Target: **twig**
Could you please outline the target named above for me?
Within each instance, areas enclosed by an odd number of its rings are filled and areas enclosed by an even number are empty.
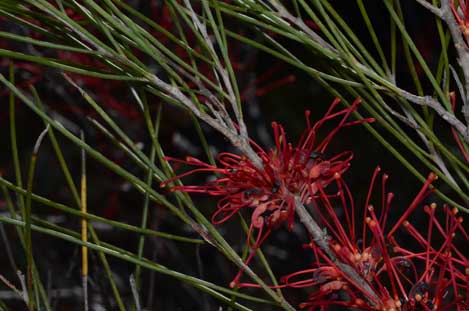
[[[315,42],[325,49],[327,49],[333,52],[338,52],[335,48],[323,39],[314,31],[304,23],[304,22],[301,18],[293,16],[284,6],[280,4],[275,0],[271,0],[270,3],[278,12],[279,16],[293,23],[312,38]]]
[[[167,93],[171,97],[177,100],[187,108],[194,113],[195,116],[202,120],[225,136],[233,145],[243,151],[256,165],[261,166],[261,162],[254,151],[249,146],[247,139],[243,139],[235,129],[226,127],[219,123],[217,119],[212,117],[204,112],[198,109],[194,103],[175,86],[166,83],[155,75],[150,75],[148,77],[152,83]]]
[[[187,9],[189,10],[192,21],[199,31],[203,38],[212,55],[212,56],[215,61],[214,68],[218,74],[221,77],[227,91],[228,91],[230,104],[235,115],[239,128],[240,133],[242,139],[247,141],[247,129],[245,124],[243,120],[241,112],[237,104],[236,97],[234,92],[234,88],[230,80],[229,75],[226,69],[222,65],[216,53],[215,48],[206,28],[205,24],[201,22],[188,0],[184,0],[184,3]]]
[[[407,113],[403,106],[402,108],[405,112],[406,116],[403,115],[392,109],[390,106],[383,102],[383,107],[391,114],[402,122],[409,126],[411,128],[415,130],[419,129],[420,127],[413,117]]]
[[[136,311],[140,311],[142,310],[141,307],[140,300],[136,284],[135,279],[133,274],[131,274],[129,278],[129,281],[131,289],[132,294],[134,299]]]
[[[464,88],[460,79],[460,78],[457,73],[453,66],[450,63],[449,67],[454,80],[455,80],[459,93],[464,105],[468,104],[467,103],[467,100],[465,96],[465,93]]]
[[[24,300],[25,297],[23,293],[20,291],[10,282],[2,275],[0,273],[0,281],[6,285],[6,286],[12,290],[20,297]],[[27,300],[25,300],[25,301],[27,305]]]
[[[467,125],[465,133],[461,133],[465,141],[469,143],[469,48],[464,39],[463,33],[455,18],[451,9],[451,5],[450,0],[442,0],[441,5],[441,10],[442,14],[441,17],[446,23],[451,34],[458,57],[457,56],[458,63],[463,72],[465,83],[465,97],[464,104],[462,108],[462,112],[464,116]]]
[[[364,278],[360,276],[356,270],[347,264],[340,261],[328,244],[329,238],[326,232],[321,229],[321,228],[309,213],[298,197],[295,195],[295,210],[298,217],[312,237],[315,242],[325,253],[336,267],[340,269],[344,275],[355,283],[368,294],[369,300],[372,305],[375,305],[375,301],[380,301],[377,295]]]
[[[435,163],[441,170],[446,177],[457,187],[459,188],[459,186],[450,172],[447,167],[441,156],[430,142],[426,136],[420,131],[416,130],[417,135],[418,135],[425,145],[427,149],[430,154],[431,158]],[[402,106],[402,110],[403,110],[405,114],[411,122],[416,123],[414,118],[410,112]]]
[[[88,289],[88,276],[83,275],[82,278],[82,287],[83,293],[84,307],[84,311],[88,311],[89,309]]]
[[[431,4],[425,0],[414,0],[417,2],[434,14],[439,17],[441,18],[442,17],[442,13],[441,9],[438,8]]]
[[[442,106],[440,102],[430,96],[418,96],[399,88],[396,89],[396,90],[400,96],[401,96],[413,103],[422,106],[426,106],[431,108],[442,118],[460,133],[465,141],[469,143],[469,136],[468,127],[463,124],[453,113],[448,111]]]
[[[37,156],[40,147],[44,138],[48,131],[51,125],[47,124],[45,129],[41,132],[36,141],[33,150],[33,154],[36,154]]]
[[[22,290],[21,295],[26,305],[29,305],[29,298],[28,289],[26,285],[26,282],[25,277],[21,271],[19,269],[17,272],[18,279],[19,278]]]

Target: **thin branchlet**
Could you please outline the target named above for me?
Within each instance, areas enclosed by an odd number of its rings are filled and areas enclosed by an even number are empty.
[[[441,0],[441,7],[437,7],[424,0],[416,0],[417,2],[444,21],[448,27],[456,50],[458,63],[463,73],[465,84],[465,93],[461,94],[463,97],[463,105],[461,111],[465,119],[466,125],[462,124],[453,114],[444,114],[434,99],[432,103],[430,100],[420,100],[417,104],[427,105],[436,111],[438,114],[455,128],[456,128],[466,142],[469,142],[469,51],[468,32],[467,25],[462,22],[460,14],[455,6],[455,0]],[[466,12],[463,13],[465,19],[467,19]],[[466,1],[462,2],[467,5]]]

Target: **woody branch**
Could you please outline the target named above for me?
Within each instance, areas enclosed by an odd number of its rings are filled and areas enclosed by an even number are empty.
[[[463,73],[465,84],[465,94],[461,94],[463,102],[462,113],[465,119],[467,126],[461,127],[457,130],[462,134],[465,141],[469,143],[469,46],[465,41],[463,32],[467,30],[461,28],[456,19],[456,17],[453,13],[451,6],[454,0],[441,0],[441,7],[439,8],[429,3],[425,0],[416,0],[417,2],[444,21],[448,27],[456,50],[458,63]]]
[[[382,84],[391,91],[404,98],[414,104],[428,107],[436,112],[440,117],[457,131],[463,138],[465,142],[469,143],[469,130],[467,124],[469,124],[469,101],[466,99],[469,95],[465,95],[464,100],[463,113],[466,119],[466,125],[457,118],[452,111],[448,111],[441,102],[436,99],[429,96],[419,96],[411,93],[401,88],[397,85],[392,77],[388,79],[384,79],[372,69],[353,58],[354,65],[364,73],[367,78]],[[267,2],[271,5],[269,18],[274,17],[288,23],[303,33],[308,37],[325,52],[330,58],[340,62],[353,73],[355,72],[348,62],[339,51],[321,37],[316,31],[312,29],[304,22],[302,18],[294,16],[277,0],[270,0]],[[463,39],[456,23],[451,15],[451,9],[443,14],[443,10],[432,6],[424,0],[415,0],[434,13],[441,17],[445,16],[445,20],[456,37],[455,42],[457,46],[461,66],[463,70],[466,82],[466,90],[469,90],[469,55],[468,48],[464,44]],[[252,3],[242,0],[238,0],[241,5],[249,7]],[[449,6],[449,0],[443,0],[443,7]]]

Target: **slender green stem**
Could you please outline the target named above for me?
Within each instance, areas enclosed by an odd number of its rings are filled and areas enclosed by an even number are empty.
[[[13,163],[15,174],[16,179],[16,183],[21,187],[23,186],[19,155],[18,152],[17,138],[16,123],[16,109],[15,105],[16,101],[14,92],[10,92],[9,97],[9,112],[10,124],[9,122],[10,130],[10,143]],[[15,85],[15,80],[14,67],[12,62],[9,67],[9,79],[11,84]],[[19,195],[20,208],[24,210],[24,197]]]
[[[39,148],[45,135],[46,135],[48,128],[48,126],[39,136],[33,150],[28,171],[25,206],[22,217],[23,217],[25,223],[24,230],[24,239],[26,258],[26,275],[28,295],[28,305],[31,311],[35,309],[35,300],[38,301],[38,291],[36,280],[33,271],[34,262],[33,259],[33,249],[31,231],[31,200],[33,184]],[[33,290],[36,295],[35,299],[33,299]]]
[[[26,199],[25,210],[23,217],[25,222],[24,231],[24,235],[26,255],[26,274],[28,294],[28,305],[30,310],[34,310],[33,287],[32,265],[33,257],[33,253],[31,235],[31,196],[37,157],[37,152],[32,154],[28,172],[27,185]]]
[[[142,213],[141,224],[140,229],[146,229],[148,221],[149,205],[150,201],[149,199],[149,195],[146,193],[144,197],[143,208]],[[143,255],[145,240],[145,236],[140,234],[138,245],[138,250],[137,254],[139,259],[143,259]],[[141,265],[136,265],[135,271],[134,276],[135,274],[135,282],[137,290],[140,289],[141,283],[140,279],[141,275]],[[159,129],[160,120],[161,114],[161,105],[158,110],[155,131],[155,133],[150,133],[150,135],[155,135],[156,137]],[[146,181],[150,188],[152,184],[152,172],[149,166]],[[150,157],[150,161],[154,162],[156,155],[156,146],[152,145]]]

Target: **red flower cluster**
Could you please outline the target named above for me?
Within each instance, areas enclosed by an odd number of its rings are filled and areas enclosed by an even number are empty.
[[[213,196],[220,196],[216,211],[211,219],[214,224],[221,224],[243,209],[252,210],[248,242],[249,243],[254,230],[258,230],[254,245],[251,245],[252,251],[245,263],[249,263],[256,250],[274,228],[287,220],[289,229],[293,226],[295,206],[295,196],[299,197],[303,205],[311,202],[318,191],[334,181],[337,175],[344,173],[349,167],[352,156],[352,152],[344,152],[326,159],[324,153],[331,140],[341,128],[364,122],[373,122],[372,118],[358,121],[348,121],[349,116],[359,104],[360,100],[356,100],[349,108],[334,112],[340,100],[336,99],[322,119],[312,126],[309,121],[310,112],[306,111],[307,127],[296,146],[288,142],[286,134],[282,126],[276,123],[272,123],[275,139],[275,147],[267,151],[264,150],[254,142],[249,141],[262,162],[262,167],[258,167],[243,155],[224,153],[219,154],[218,159],[221,167],[213,166],[192,157],[187,157],[185,161],[169,158],[168,160],[196,166],[197,168],[162,183],[161,188],[180,178],[198,172],[217,173],[219,177],[215,180],[200,186],[171,186],[171,191],[177,191],[203,193]],[[317,143],[317,132],[327,121],[338,118],[340,122],[321,142]],[[237,285],[240,274],[238,274],[231,286]]]
[[[361,279],[351,279],[313,241],[307,247],[312,249],[316,258],[312,268],[294,273],[283,278],[284,287],[313,287],[308,301],[299,305],[310,310],[326,310],[333,305],[353,308],[357,310],[403,310],[407,311],[420,310],[469,310],[467,299],[469,291],[469,262],[461,250],[455,246],[455,241],[458,236],[468,242],[468,235],[461,224],[463,219],[457,216],[457,209],[443,208],[444,218],[435,217],[436,204],[425,206],[424,210],[429,218],[426,235],[421,235],[408,218],[430,192],[430,185],[437,178],[435,174],[430,174],[422,189],[402,216],[390,229],[386,224],[391,211],[392,193],[386,193],[387,174],[382,176],[382,191],[381,212],[378,216],[373,206],[369,204],[372,189],[379,172],[379,167],[373,176],[363,216],[360,238],[358,237],[354,219],[355,210],[350,192],[340,176],[336,175],[339,192],[335,197],[343,207],[345,226],[339,219],[333,206],[332,197],[326,195],[319,188],[320,195],[314,202],[318,207],[321,219],[325,224],[331,237],[329,243],[338,260],[356,271]],[[402,225],[411,237],[400,243],[395,234]]]

